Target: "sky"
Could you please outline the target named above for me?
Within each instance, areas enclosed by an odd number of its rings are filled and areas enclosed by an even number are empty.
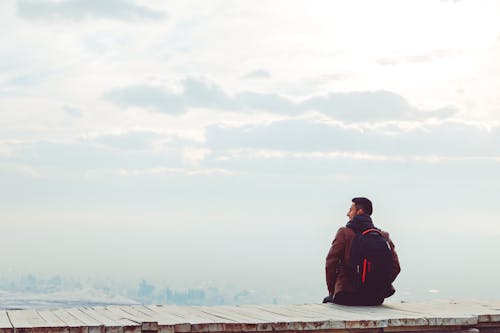
[[[500,3],[494,0],[350,1],[313,1],[7,0],[0,2],[0,148],[1,273],[57,274],[131,281],[146,279],[181,287],[212,285],[264,290],[288,297],[291,302],[318,301],[327,294],[324,278],[324,261],[336,230],[347,222],[346,214],[353,197],[366,196],[373,200],[375,225],[390,232],[401,260],[402,271],[396,282],[396,298],[429,297],[494,297],[500,270],[490,258],[500,251],[498,205],[500,198]]]

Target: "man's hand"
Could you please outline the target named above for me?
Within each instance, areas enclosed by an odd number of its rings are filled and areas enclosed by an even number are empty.
[[[329,295],[323,299],[323,303],[328,303],[333,301],[333,295]]]

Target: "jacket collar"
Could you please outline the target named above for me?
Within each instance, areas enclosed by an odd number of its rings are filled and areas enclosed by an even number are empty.
[[[371,218],[370,216],[366,214],[361,214],[363,215],[357,215],[351,220],[347,223],[346,227],[348,227],[352,229],[357,233],[361,233],[366,230],[371,228],[375,228]]]

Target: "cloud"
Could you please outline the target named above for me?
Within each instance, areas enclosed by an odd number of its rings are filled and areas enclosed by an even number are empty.
[[[139,170],[159,167],[170,168],[198,168],[205,158],[209,156],[211,152],[193,137],[188,136],[181,131],[160,132],[151,130],[132,130],[122,132],[103,134],[89,134],[76,140],[68,141],[26,141],[22,142],[12,141],[0,141],[0,160],[4,165],[19,166],[35,166],[40,169],[52,171],[59,170],[65,173],[83,172],[95,170],[103,170],[114,171],[118,169],[135,169]]]
[[[387,133],[386,128],[364,129],[326,124],[310,121],[284,120],[274,122],[268,125],[231,127],[213,126],[207,129],[207,146],[213,152],[203,163],[204,167],[219,168],[239,171],[250,174],[272,174],[281,177],[292,175],[297,179],[304,177],[316,178],[327,177],[333,178],[346,174],[355,175],[353,182],[363,182],[368,179],[381,178],[397,187],[402,183],[413,183],[417,177],[421,182],[432,185],[469,182],[490,186],[491,178],[483,176],[496,174],[500,161],[500,127],[490,130],[465,124],[449,122],[406,130],[401,129],[397,131],[392,128]]]
[[[207,144],[210,149],[219,151],[250,150],[301,152],[362,154],[362,156],[404,156],[410,156],[414,159],[421,159],[429,161],[444,159],[462,159],[466,160],[483,159],[496,161],[500,156],[500,131],[499,127],[489,130],[465,124],[453,122],[446,122],[405,130],[389,127],[387,132],[385,128],[362,129],[354,127],[346,127],[310,121],[296,120],[273,121],[270,125],[231,127],[212,126],[207,129]]]
[[[138,169],[119,169],[118,172],[119,175],[128,176],[156,175],[174,175],[199,176],[204,176],[223,175],[227,176],[236,175],[239,173],[233,171],[217,168],[208,169],[198,168],[177,168],[157,167],[152,168]]]
[[[154,10],[145,6],[135,4],[133,1],[127,0],[64,0],[60,1],[48,0],[17,0],[17,14],[21,17],[27,19],[51,19],[55,18],[73,20],[79,20],[91,18],[100,18],[120,20],[134,20],[138,19],[153,20],[165,19],[166,15],[164,12]]]
[[[239,107],[239,109],[248,110],[262,110],[275,113],[290,114],[296,114],[300,112],[305,110],[295,103],[289,99],[285,97],[281,96],[277,94],[270,93],[250,92],[248,91],[237,94],[234,98],[235,102]]]
[[[242,77],[245,79],[267,79],[271,78],[271,74],[268,71],[260,69],[261,70],[256,70],[247,74]]]
[[[73,117],[77,118],[81,118],[83,115],[80,109],[72,106],[64,105],[66,106],[62,106],[62,110],[70,116]]]
[[[35,166],[41,170],[55,171],[59,170],[65,173],[82,172],[89,170],[108,170],[122,168],[146,168],[154,166],[161,165],[172,167],[182,167],[180,156],[182,152],[176,151],[158,153],[135,149],[125,149],[122,144],[123,149],[118,149],[92,141],[83,141],[68,143],[63,143],[40,141],[40,142],[17,144],[14,151],[2,161],[7,165],[16,165]]]
[[[185,79],[183,83],[184,90],[181,94],[177,94],[170,92],[159,86],[143,85],[134,85],[115,89],[106,94],[104,98],[118,105],[128,107],[140,107],[168,114],[176,115],[185,112],[188,107],[208,107],[228,109],[238,108],[234,101],[216,86],[200,81],[192,79]]]
[[[169,114],[179,114],[185,111],[181,96],[169,92],[160,87],[144,85],[135,85],[126,87],[114,89],[105,95],[104,98],[120,106],[133,107],[141,107]]]
[[[411,119],[414,114],[419,113],[416,109],[411,107],[406,100],[397,94],[386,91],[377,91],[373,92],[331,93],[325,96],[319,96],[308,99],[301,103],[301,106],[306,109],[321,111],[338,119],[346,121],[365,121],[388,120],[406,120]]]
[[[98,145],[114,149],[117,149],[127,151],[146,151],[152,149],[153,141],[159,137],[152,132],[144,131],[136,131],[134,132],[130,132],[117,134],[113,134],[98,136],[91,141],[98,144]]]
[[[377,63],[381,65],[392,65],[407,64],[424,63],[433,61],[453,57],[461,54],[459,51],[451,50],[436,50],[429,53],[418,54],[414,55],[409,55],[400,57],[392,58],[383,58],[377,59]]]
[[[340,160],[363,161],[409,162],[407,161],[420,162],[435,163],[453,161],[481,161],[500,162],[500,156],[453,156],[431,155],[432,154],[423,155],[405,154],[402,151],[399,155],[391,154],[386,155],[366,152],[332,151],[299,151],[277,150],[255,149],[232,149],[218,155],[215,160],[218,161],[226,161],[234,159],[249,160],[277,160],[281,159],[296,160]]]
[[[234,159],[245,159],[249,160],[258,159],[262,160],[271,159],[285,159],[320,160],[336,160],[340,159],[355,160],[386,161],[403,161],[405,158],[401,156],[395,156],[375,154],[355,152],[323,151],[297,151],[277,150],[255,149],[233,149],[217,156],[216,160],[223,161]]]
[[[439,171],[449,178],[461,177],[467,173],[476,173],[478,178],[496,172],[500,158],[500,127],[487,129],[450,121],[408,129],[400,128],[395,125],[369,128],[356,125],[349,126],[297,119],[276,121],[266,125],[241,126],[235,127],[211,126],[206,128],[205,143],[182,140],[174,135],[145,130],[95,136],[68,143],[46,142],[11,143],[6,141],[0,147],[0,159],[6,170],[14,170],[19,175],[21,170],[35,170],[37,176],[45,179],[49,177],[104,177],[108,175],[141,176],[207,176],[216,175],[237,176],[255,174],[293,174],[301,177],[358,174],[366,167],[374,174],[395,177],[394,170],[404,175],[413,173],[436,178],[434,165],[440,164]],[[468,174],[468,178],[476,176]]]
[[[301,101],[295,101],[290,98],[278,94],[246,91],[231,95],[227,94],[215,84],[191,78],[182,81],[183,91],[179,93],[174,93],[165,89],[161,86],[139,85],[117,88],[104,95],[104,99],[123,107],[139,107],[173,115],[178,115],[185,112],[190,108],[210,108],[243,112],[255,110],[292,115],[300,114],[309,111],[318,111],[344,122],[366,122],[396,120],[415,120],[433,118],[441,119],[452,116],[456,111],[450,107],[443,109],[428,111],[419,110],[413,107],[401,96],[388,91],[355,92],[345,93],[330,93],[326,95],[310,97]]]
[[[238,101],[232,98],[214,84],[208,83],[190,78],[183,81],[184,88],[183,99],[184,104],[193,107],[221,108],[226,109],[239,108]]]

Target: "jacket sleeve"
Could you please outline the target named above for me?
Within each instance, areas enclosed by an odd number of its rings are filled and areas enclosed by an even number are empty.
[[[400,272],[401,270],[399,261],[398,256],[396,252],[394,243],[393,243],[388,234],[388,242],[390,246],[392,252],[393,262],[393,266],[391,279],[392,283],[396,278]]]
[[[345,243],[346,242],[344,234],[341,227],[337,232],[337,233],[333,241],[327,256],[326,259],[325,272],[326,270],[326,281],[328,289],[330,295],[333,295],[335,290],[335,285],[341,262],[344,259]]]

